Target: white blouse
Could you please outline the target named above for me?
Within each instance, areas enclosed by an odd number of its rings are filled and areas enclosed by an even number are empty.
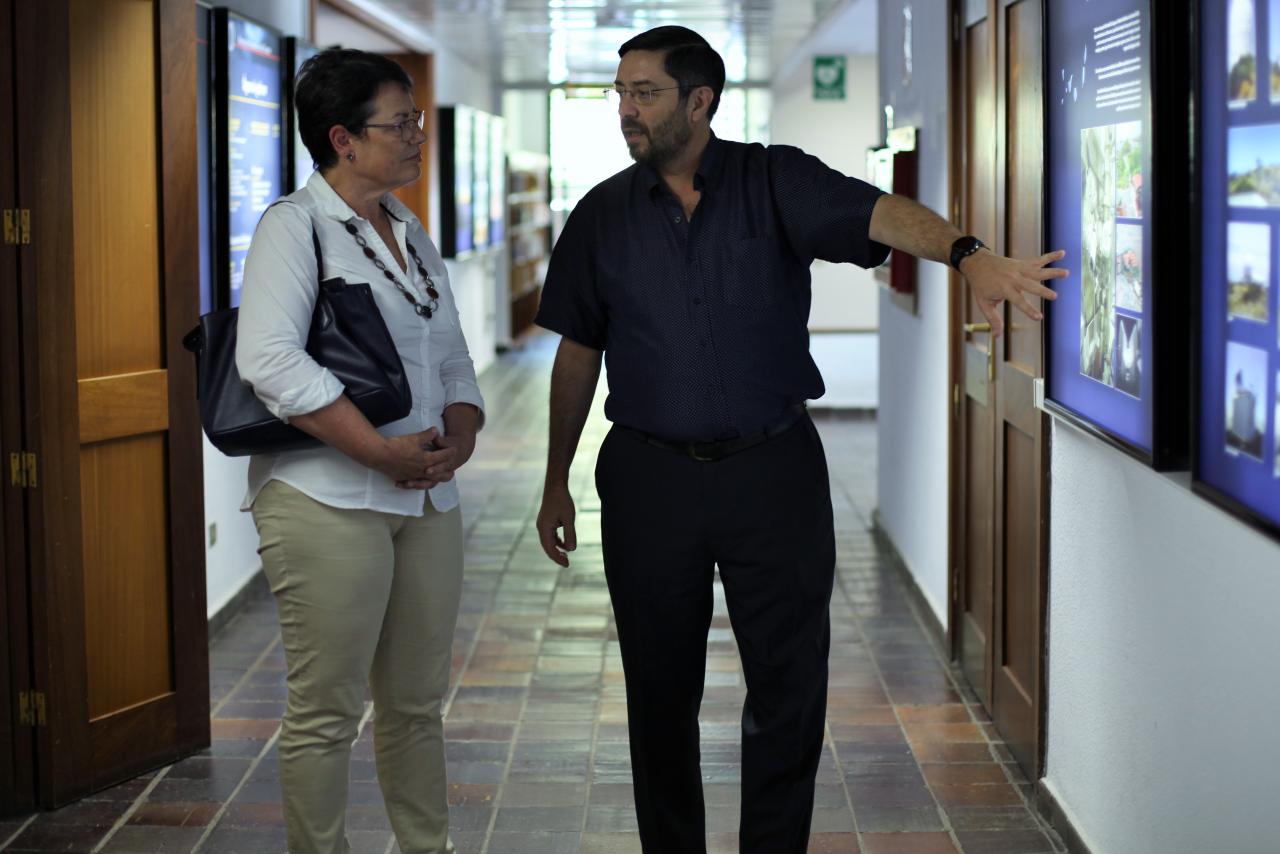
[[[398,247],[410,270],[403,272],[370,222],[356,214],[316,170],[305,186],[266,211],[257,227],[246,261],[239,314],[236,364],[242,378],[275,416],[285,420],[323,408],[337,399],[344,389],[340,381],[304,351],[319,286],[311,230],[314,223],[325,263],[322,278],[342,277],[349,283],[368,282],[406,370],[414,404],[409,416],[377,429],[385,437],[416,433],[434,426],[444,434],[443,410],[456,402],[478,406],[483,424],[484,404],[460,324],[445,265],[419,221],[394,195],[383,196]],[[271,480],[280,480],[329,506],[419,516],[425,511],[423,491],[398,489],[389,477],[326,445],[320,448],[251,456],[244,510],[250,509],[259,491]],[[384,264],[425,305],[427,283],[421,279],[405,243],[412,242],[439,294],[439,309],[426,321],[371,261],[344,226],[351,221]],[[457,477],[428,491],[434,507],[443,513],[459,505]]]

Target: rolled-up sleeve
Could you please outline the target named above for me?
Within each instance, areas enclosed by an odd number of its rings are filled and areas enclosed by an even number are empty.
[[[875,204],[884,193],[875,186],[832,169],[817,158],[793,146],[773,145],[768,148],[771,189],[779,217],[791,245],[800,257],[837,263],[850,262],[866,268],[878,267],[887,258],[890,248],[870,239],[870,223]]]
[[[246,261],[238,322],[236,362],[242,381],[246,382],[271,413],[282,420],[313,412],[335,401],[345,391],[342,382],[305,351],[319,285],[308,213],[295,203],[275,204],[265,213],[256,229]]]
[[[456,403],[471,404],[479,410],[478,428],[482,429],[485,422],[485,403],[479,387],[473,363],[461,326],[456,301],[451,299],[447,303],[447,310],[453,314],[452,325],[433,330],[430,334],[444,336],[441,351],[447,354],[439,363],[440,380],[444,390],[443,410]]]

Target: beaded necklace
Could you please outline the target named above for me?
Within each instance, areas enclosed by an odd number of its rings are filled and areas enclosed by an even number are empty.
[[[426,283],[426,291],[430,301],[426,304],[420,303],[413,294],[383,262],[369,245],[353,222],[344,223],[347,232],[353,236],[367,258],[371,260],[395,286],[413,307],[415,312],[427,322],[438,308],[439,295],[417,252],[406,237],[405,243],[419,274]]]

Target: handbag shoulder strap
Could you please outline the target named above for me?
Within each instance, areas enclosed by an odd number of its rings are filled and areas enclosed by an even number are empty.
[[[318,283],[322,283],[325,279],[324,275],[323,254],[314,219],[310,210],[304,204],[302,208],[306,211],[311,224],[311,234],[314,252],[316,259],[316,279]],[[269,208],[279,204],[298,204],[286,198],[281,198],[271,204]]]
[[[313,245],[316,258],[317,270],[317,281],[321,283],[324,281],[324,277],[323,256],[319,237],[313,220],[311,231]]]

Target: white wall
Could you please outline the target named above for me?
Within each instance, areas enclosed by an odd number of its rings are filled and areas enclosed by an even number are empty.
[[[1274,815],[1280,788],[1280,737],[1275,733],[1280,697],[1280,626],[1275,617],[1280,595],[1280,546],[1191,493],[1182,482],[1159,474],[1060,421],[1053,428],[1050,552],[1047,784],[1095,854],[1169,854],[1211,852],[1258,854],[1280,850]]]
[[[910,316],[885,299],[880,302],[878,487],[880,520],[943,626],[947,624],[948,439],[950,398],[948,372],[948,269],[942,265],[921,261],[918,274],[919,316]],[[924,14],[926,4],[901,0],[879,0],[879,75],[881,103],[894,107],[895,125],[920,127],[919,201],[943,213],[948,207],[948,92],[950,88],[948,22],[940,4],[936,14]],[[914,65],[910,83],[903,83],[903,7],[908,4],[915,10],[912,49]]]
[[[814,100],[812,92],[812,53],[808,52],[785,65],[772,83],[771,143],[797,146],[845,174],[865,179],[865,149],[880,144],[879,100],[876,57],[864,55],[846,55],[846,101]],[[818,334],[812,336],[810,350],[828,389],[816,407],[875,409],[878,403],[877,333],[879,322],[879,285],[871,272],[849,264],[833,264],[818,260],[811,266],[813,300],[808,326]],[[839,39],[846,34],[830,31],[867,23],[836,15],[824,32],[814,33],[813,40]]]

